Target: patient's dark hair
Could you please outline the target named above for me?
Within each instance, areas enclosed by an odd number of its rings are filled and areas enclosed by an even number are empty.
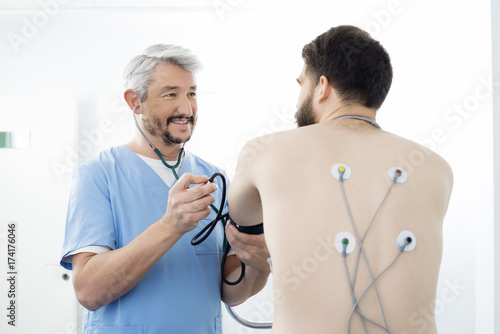
[[[338,26],[330,29],[317,37],[305,46],[302,51],[306,71],[315,86],[319,82],[319,78],[323,75],[328,79],[330,84],[334,87],[344,102],[359,103],[369,108],[379,109],[388,94],[392,81],[392,69],[389,55],[379,42],[371,38],[369,34],[355,26]]]

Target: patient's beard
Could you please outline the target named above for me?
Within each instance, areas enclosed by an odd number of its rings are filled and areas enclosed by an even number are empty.
[[[312,107],[312,94],[310,94],[303,103],[298,110],[295,115],[296,122],[298,126],[299,127],[311,125],[316,123],[313,110]]]

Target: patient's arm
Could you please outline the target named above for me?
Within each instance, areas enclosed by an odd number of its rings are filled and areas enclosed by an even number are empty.
[[[233,226],[229,224],[226,227],[226,235],[230,244],[231,244],[236,255],[228,256],[226,262],[224,270],[224,275],[229,282],[234,282],[240,277],[241,269],[240,260],[246,264],[245,274],[242,280],[239,284],[230,286],[224,283],[222,285],[222,301],[231,307],[240,304],[261,290],[266,285],[270,270],[267,260],[270,256],[266,246],[263,234],[257,235],[252,235],[241,233]]]
[[[237,225],[246,226],[252,226],[262,223],[262,207],[261,200],[258,189],[255,182],[257,178],[260,163],[259,158],[259,150],[257,150],[256,139],[247,143],[240,153],[234,178],[231,183],[228,192],[228,204],[230,216]]]
[[[263,234],[256,235],[241,233],[234,226],[226,225],[226,236],[234,251],[237,256],[228,256],[224,270],[224,274],[229,281],[235,281],[240,275],[240,260],[246,264],[245,276],[239,284],[231,286],[222,283],[222,301],[231,306],[238,305],[262,289],[267,282],[270,270],[266,260],[270,257]],[[259,225],[262,221],[262,210],[261,201],[258,189],[255,183],[255,173],[257,173],[258,159],[252,143],[248,143],[242,150],[238,160],[237,170],[228,190],[228,205],[231,218],[237,224],[243,226]]]

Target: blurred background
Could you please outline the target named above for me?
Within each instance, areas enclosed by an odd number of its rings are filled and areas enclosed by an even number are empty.
[[[393,86],[376,119],[383,129],[421,143],[444,157],[454,169],[455,185],[444,227],[444,251],[437,296],[425,310],[418,310],[409,323],[424,319],[428,312],[435,313],[440,333],[498,333],[500,293],[495,291],[496,271],[500,274],[494,244],[500,235],[494,228],[495,187],[494,150],[500,123],[494,116],[493,107],[499,114],[500,5],[498,0],[359,0],[355,1],[173,0],[0,0],[0,148],[0,157],[0,266],[3,278],[8,275],[7,256],[8,224],[16,223],[17,309],[16,327],[8,326],[8,281],[0,279],[0,333],[60,334],[80,332],[81,309],[74,296],[70,273],[59,266],[69,191],[74,167],[102,150],[128,141],[134,132],[132,113],[123,100],[122,72],[129,60],[151,44],[162,43],[180,44],[191,49],[203,61],[204,69],[198,76],[199,123],[187,149],[233,174],[239,150],[250,138],[295,127],[293,116],[299,91],[296,80],[302,68],[302,46],[334,25],[349,24],[365,29],[386,48],[391,57],[394,70]],[[234,310],[251,321],[272,321],[272,280],[263,291]],[[270,333],[270,330],[253,330],[241,326],[225,313],[224,333]],[[402,167],[419,166],[425,157],[421,151],[401,162]]]

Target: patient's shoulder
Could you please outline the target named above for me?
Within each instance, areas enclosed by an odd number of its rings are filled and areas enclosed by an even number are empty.
[[[451,188],[453,184],[453,172],[450,165],[443,156],[421,144],[411,140],[391,133],[387,133],[394,142],[397,149],[398,161],[405,165],[410,169],[418,171],[424,177],[437,180],[448,185]]]

